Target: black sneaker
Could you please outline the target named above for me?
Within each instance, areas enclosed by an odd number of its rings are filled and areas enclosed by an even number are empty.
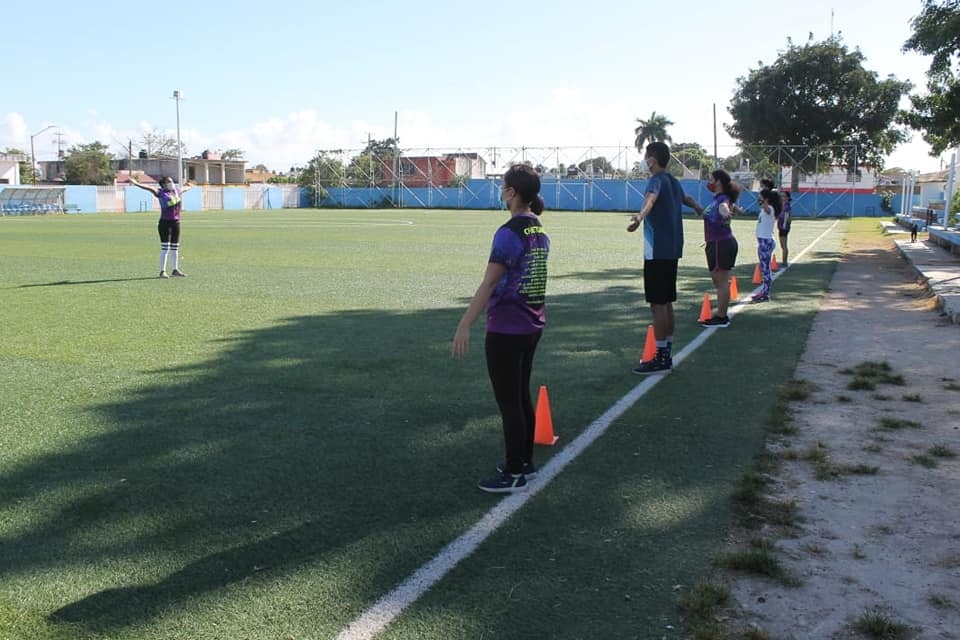
[[[632,369],[632,373],[640,375],[668,372],[672,370],[672,358],[663,359],[655,358],[648,361],[642,362],[636,367]]]
[[[186,274],[181,271],[177,270],[179,269],[174,269],[171,274],[172,277],[186,277]]]
[[[510,474],[502,473],[496,477],[483,480],[478,483],[478,488],[485,492],[494,493],[510,493],[525,490],[527,482],[523,474],[516,475]]]
[[[730,326],[730,321],[728,316],[713,316],[708,320],[698,323],[702,326],[707,327],[717,327],[724,328]]]
[[[534,478],[537,474],[537,470],[533,463],[523,463],[523,475],[528,479]],[[498,473],[503,474],[505,473],[506,466],[506,462],[502,462],[497,465],[496,469]]]

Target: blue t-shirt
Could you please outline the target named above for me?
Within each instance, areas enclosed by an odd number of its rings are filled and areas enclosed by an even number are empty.
[[[680,182],[672,175],[664,171],[650,177],[645,194],[656,193],[657,198],[652,208],[644,220],[644,258],[648,260],[653,259],[672,259],[679,260],[682,256],[684,239],[682,214],[681,209],[684,196]]]
[[[507,270],[497,285],[488,303],[487,312],[487,328],[488,332],[511,334],[531,334],[542,330],[545,325],[545,298],[547,278],[547,264],[550,242],[538,218],[533,215],[516,215],[499,228],[494,236],[489,262],[506,265]]]

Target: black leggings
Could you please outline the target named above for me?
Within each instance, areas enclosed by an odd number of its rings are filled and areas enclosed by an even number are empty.
[[[535,413],[530,391],[530,381],[534,355],[542,332],[530,334],[505,334],[487,332],[485,346],[487,367],[496,400],[501,411],[506,457],[506,472],[517,474],[522,472],[524,463],[532,463],[535,428]]]

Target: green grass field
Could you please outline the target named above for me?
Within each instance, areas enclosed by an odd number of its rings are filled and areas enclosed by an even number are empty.
[[[474,352],[463,362],[450,359],[449,348],[457,321],[481,279],[494,229],[506,219],[503,211],[273,211],[186,213],[181,264],[187,279],[158,280],[156,220],[149,214],[0,218],[0,639],[328,639],[474,523],[500,499],[474,487],[502,458],[500,427],[482,356],[482,322],[474,328]],[[838,260],[844,222],[773,284],[774,303],[747,308],[628,411],[591,448],[383,633],[383,638],[680,638],[676,585],[690,586],[704,574],[731,521],[730,497],[737,477],[762,449],[779,384],[791,377],[821,296]],[[541,465],[643,379],[631,375],[650,319],[641,290],[642,235],[625,233],[626,214],[547,212],[543,219],[552,239],[547,328],[534,369],[534,385],[547,384],[558,445],[537,450]],[[676,350],[702,331],[695,321],[710,283],[701,249],[701,222],[690,219],[681,276]],[[743,219],[735,227],[741,246],[738,280],[746,298],[755,261],[754,223]],[[798,220],[790,239],[794,256],[834,224],[832,220]]]

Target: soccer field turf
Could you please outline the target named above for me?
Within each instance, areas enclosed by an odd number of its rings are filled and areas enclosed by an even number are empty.
[[[482,277],[493,232],[507,218],[504,212],[391,210],[194,212],[184,214],[181,265],[188,278],[159,280],[156,219],[146,214],[0,218],[0,385],[0,638],[114,639],[329,638],[482,517],[500,499],[477,491],[474,483],[503,458],[500,425],[482,357],[482,322],[473,329],[473,351],[464,363],[449,358],[455,325]],[[705,570],[730,521],[730,498],[736,479],[761,449],[779,385],[790,377],[840,250],[842,222],[773,284],[774,303],[747,308],[611,426],[611,430],[383,633],[384,638],[659,638],[678,623],[675,585],[691,585]],[[534,368],[534,385],[548,385],[557,446],[538,448],[538,463],[545,462],[641,380],[631,375],[650,317],[641,289],[642,235],[625,233],[627,213],[546,212],[542,220],[552,240],[547,327]],[[710,280],[703,263],[701,222],[688,220],[678,303],[677,349],[701,333],[696,319]],[[754,222],[738,219],[740,293],[747,298],[755,260]],[[794,256],[834,225],[834,220],[796,220],[790,241]]]

